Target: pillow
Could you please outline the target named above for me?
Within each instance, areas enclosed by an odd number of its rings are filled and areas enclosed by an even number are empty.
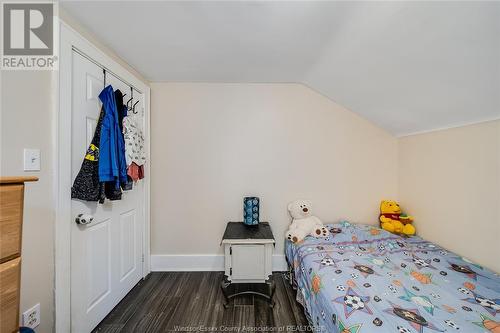
[[[351,223],[347,221],[343,221],[338,223],[326,225],[330,232],[333,243],[343,242],[362,241],[366,240],[383,239],[388,237],[393,238],[394,236],[399,237],[384,230],[375,225],[359,224]]]

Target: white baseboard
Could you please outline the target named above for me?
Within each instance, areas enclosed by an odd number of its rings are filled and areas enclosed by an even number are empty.
[[[203,255],[151,255],[151,270],[154,271],[224,271],[224,255]]]
[[[206,255],[201,254],[197,255],[151,255],[151,271],[155,272],[170,271],[224,271],[224,255]],[[272,263],[273,271],[287,271],[287,263],[284,255],[274,254]]]

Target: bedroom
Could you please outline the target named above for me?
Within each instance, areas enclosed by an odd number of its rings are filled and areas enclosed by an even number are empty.
[[[209,1],[64,1],[52,3],[2,2],[1,147],[2,205],[13,200],[8,189],[16,190],[17,228],[9,234],[12,218],[2,209],[0,304],[2,333],[24,326],[39,332],[295,331],[347,332],[431,332],[436,331],[495,332],[499,331],[500,291],[500,190],[500,2],[447,2]],[[104,195],[104,202],[78,200],[75,186],[84,161],[97,176],[103,163],[92,161],[96,147],[104,143],[95,135],[108,105],[122,103],[128,120],[142,132],[144,164],[127,162],[127,183],[133,187],[114,199],[99,177],[95,194]],[[416,236],[400,236],[380,229],[381,200],[394,200],[413,220]],[[300,218],[315,216],[326,226],[325,236],[286,240],[292,217],[289,210],[308,209]],[[259,212],[257,227],[227,223],[244,221],[244,199]],[[405,216],[392,211],[387,214],[406,223]],[[40,52],[38,42],[50,47],[52,53]],[[104,116],[101,122],[124,123]],[[244,291],[259,292],[225,298]],[[38,60],[29,66],[30,56]]]

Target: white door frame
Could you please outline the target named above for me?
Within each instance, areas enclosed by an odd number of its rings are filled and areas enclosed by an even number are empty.
[[[71,188],[72,184],[71,159],[71,126],[72,90],[72,59],[73,47],[75,47],[131,84],[144,93],[145,101],[144,115],[145,119],[145,138],[146,156],[150,161],[150,90],[148,86],[99,49],[64,22],[60,20],[59,73],[54,89],[60,94],[56,98],[56,120],[57,135],[55,139],[56,153],[56,183],[55,188],[56,194],[55,249],[55,331],[63,333],[71,331],[71,224],[74,218],[71,214]],[[146,167],[145,172],[143,248],[144,259],[143,266],[143,277],[150,273],[150,168]]]

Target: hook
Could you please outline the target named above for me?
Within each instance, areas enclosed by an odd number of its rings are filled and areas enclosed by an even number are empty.
[[[134,114],[138,114],[137,113],[135,110],[136,105],[140,102],[138,101],[136,101],[133,106],[133,110],[132,108]]]
[[[103,68],[103,73],[104,79],[103,83],[104,81],[104,89],[106,86],[106,70],[107,69]]]
[[[129,104],[133,99],[133,89],[134,88],[130,87],[131,94],[131,98],[127,101],[126,106],[127,106],[127,110],[129,111],[131,110],[131,106],[130,108]]]

